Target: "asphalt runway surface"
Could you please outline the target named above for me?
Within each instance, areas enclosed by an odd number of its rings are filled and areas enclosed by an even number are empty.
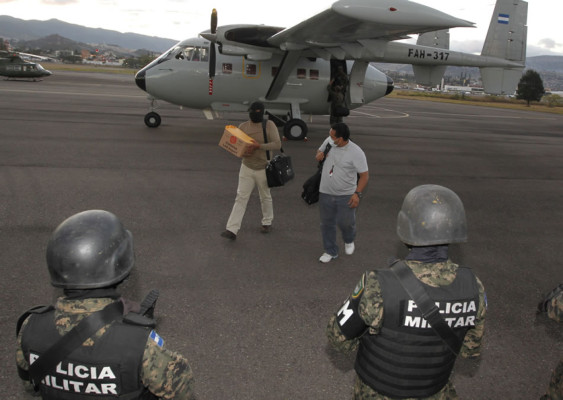
[[[162,292],[157,305],[158,331],[169,348],[186,355],[194,371],[198,399],[351,399],[354,355],[339,354],[329,348],[325,335],[326,323],[350,293],[365,270],[386,267],[389,258],[406,254],[395,233],[396,217],[406,192],[417,185],[430,183],[448,186],[463,199],[468,219],[469,243],[452,246],[451,259],[474,269],[486,287],[489,304],[483,353],[479,362],[458,359],[453,378],[461,399],[538,399],[545,391],[552,371],[563,352],[561,326],[534,311],[543,295],[562,282],[561,233],[563,218],[563,117],[558,115],[400,99],[381,99],[352,113],[346,121],[351,127],[352,139],[366,151],[371,179],[358,212],[358,234],[354,256],[343,255],[326,266],[317,262],[322,250],[317,205],[307,206],[300,197],[302,183],[315,171],[314,152],[328,133],[328,116],[314,117],[306,142],[283,142],[286,153],[292,156],[297,178],[285,187],[273,189],[275,216],[273,233],[261,234],[258,195],[253,193],[238,239],[234,243],[220,237],[234,201],[240,160],[217,146],[225,125],[245,121],[245,114],[225,114],[218,120],[206,121],[201,113],[161,103],[162,126],[152,130],[142,120],[149,107],[145,94],[136,87],[132,75],[59,72],[41,82],[0,81],[0,227],[2,330],[0,386],[3,399],[25,399],[14,363],[16,317],[31,306],[51,303],[62,292],[50,286],[44,253],[51,231],[68,216],[87,209],[103,209],[116,213],[134,236],[137,263],[130,278],[120,289],[125,296],[139,300],[153,287]]]

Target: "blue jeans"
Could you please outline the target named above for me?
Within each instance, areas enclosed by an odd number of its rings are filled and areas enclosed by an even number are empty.
[[[349,207],[348,202],[352,195],[336,196],[320,193],[319,199],[320,223],[323,244],[325,252],[333,256],[337,256],[339,250],[336,241],[336,227],[338,226],[341,230],[343,239],[345,243],[353,243],[356,235],[356,222],[355,215],[356,209]]]

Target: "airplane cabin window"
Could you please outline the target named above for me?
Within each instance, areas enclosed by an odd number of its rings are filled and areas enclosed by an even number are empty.
[[[223,63],[222,66],[222,70],[223,74],[232,74],[232,64],[230,63]]]
[[[306,79],[306,69],[299,68],[298,70],[297,68],[297,78],[300,79]]]
[[[257,74],[257,68],[256,64],[246,64],[246,75],[249,76],[256,76]]]
[[[311,69],[309,73],[309,76],[311,80],[318,80],[319,78],[319,70]]]

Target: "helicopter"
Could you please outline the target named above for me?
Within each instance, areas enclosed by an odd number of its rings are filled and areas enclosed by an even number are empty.
[[[26,78],[36,81],[40,78],[52,75],[52,72],[46,69],[40,64],[23,60],[19,54],[5,51],[0,51],[0,76],[5,76],[7,80],[11,79]]]

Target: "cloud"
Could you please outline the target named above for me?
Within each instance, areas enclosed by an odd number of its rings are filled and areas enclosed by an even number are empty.
[[[527,57],[542,56],[563,56],[563,48],[560,47],[559,50],[555,48],[552,50],[547,49],[544,47],[536,46],[532,45],[528,45],[527,48]]]
[[[41,3],[47,5],[65,5],[78,3],[78,0],[41,0]]]
[[[554,40],[550,38],[545,38],[538,41],[536,45],[528,45],[528,53],[541,53],[541,55],[563,55],[563,43],[559,43]]]
[[[539,45],[548,49],[551,49],[555,47],[558,47],[558,45],[553,39],[545,38],[543,39],[541,39],[538,43]]]
[[[560,52],[563,51],[563,43],[559,43],[552,39],[548,38],[543,38],[545,39],[541,39],[538,43],[539,46],[543,48]]]

